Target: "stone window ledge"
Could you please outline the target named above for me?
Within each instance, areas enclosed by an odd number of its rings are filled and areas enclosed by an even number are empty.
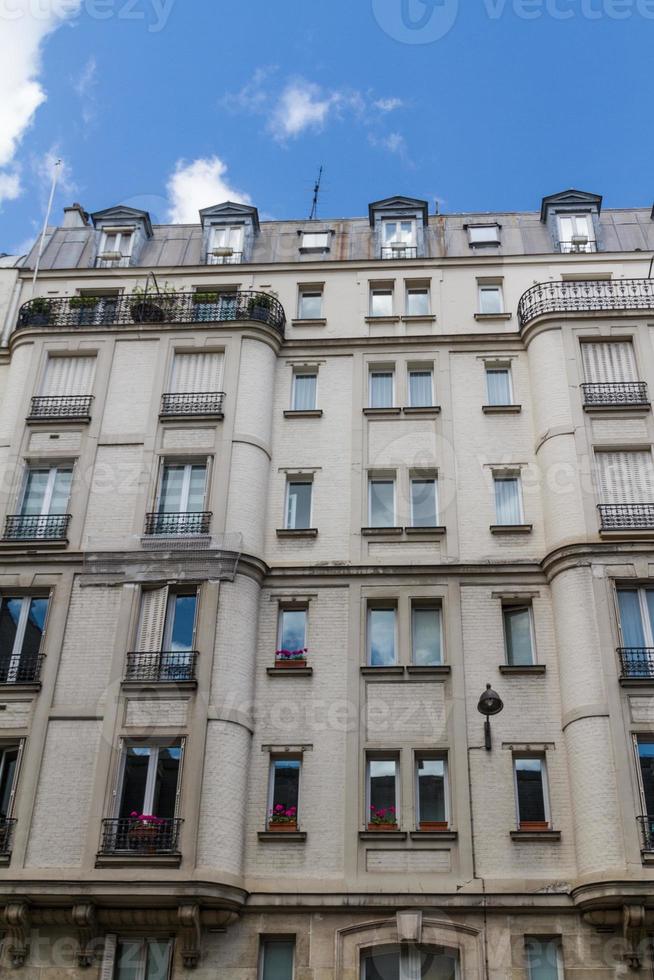
[[[302,418],[319,418],[323,416],[323,411],[320,409],[315,409],[313,410],[285,410],[283,414],[285,419]]]
[[[491,525],[490,530],[492,534],[500,535],[513,534],[530,534],[533,530],[533,524],[519,524],[517,525]]]
[[[313,667],[309,666],[298,668],[285,668],[267,667],[266,670],[268,676],[289,678],[296,677],[305,677],[313,675]]]
[[[291,325],[294,327],[325,327],[327,323],[327,318],[296,318],[291,320]]]
[[[522,406],[519,404],[508,404],[504,405],[486,405],[482,406],[482,413],[489,415],[514,414],[520,414],[522,411]]]
[[[512,313],[475,313],[474,318],[478,321],[508,321],[512,319]]]
[[[375,667],[376,666],[365,665],[367,666],[361,666],[360,671],[363,676],[403,676],[404,672],[404,666],[400,665],[379,666]]]
[[[363,407],[363,414],[368,417],[387,417],[400,416],[402,409],[399,407],[394,407],[391,406],[387,407]]]
[[[544,675],[546,672],[546,664],[516,665],[503,664],[499,666],[500,672],[504,675],[510,676],[521,675]]]
[[[363,537],[396,537],[401,536],[403,532],[403,528],[401,526],[397,527],[364,527],[360,530]]]
[[[458,840],[458,832],[454,830],[444,830],[442,831],[412,831],[409,837],[413,840],[428,840],[433,841],[437,840],[450,841]]]
[[[407,832],[399,830],[394,830],[374,831],[368,830],[359,832],[359,839],[364,841],[381,840],[387,841],[391,840],[400,841],[405,841],[407,838]]]
[[[561,831],[552,830],[534,831],[517,831],[510,832],[511,839],[515,842],[540,843],[545,842],[559,842],[561,839]]]
[[[307,839],[307,833],[302,831],[288,832],[264,831],[260,831],[257,836],[259,841],[265,843],[304,843]]]
[[[183,856],[179,853],[174,854],[154,855],[141,854],[137,855],[123,854],[100,854],[96,855],[95,867],[99,868],[124,867],[122,868],[145,867],[157,868],[164,867],[179,867]]]
[[[441,413],[441,406],[435,405],[433,406],[407,406],[402,409],[403,413],[408,416],[421,416],[432,417]]]
[[[276,534],[279,539],[310,538],[316,538],[318,535],[318,529],[312,528],[307,529],[303,528],[304,529],[277,529]]]
[[[446,533],[446,526],[407,526],[404,529],[406,536],[423,537],[444,536]]]

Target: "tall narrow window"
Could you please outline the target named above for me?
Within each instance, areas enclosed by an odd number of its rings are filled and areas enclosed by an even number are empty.
[[[585,381],[589,383],[607,383],[634,382],[638,380],[636,361],[632,340],[624,341],[583,341],[581,347]]]
[[[503,290],[501,285],[480,285],[479,290],[479,313],[487,315],[498,315],[504,312]]]
[[[368,608],[367,629],[368,665],[374,667],[394,666],[397,661],[396,643],[397,639],[397,628],[396,623],[397,611],[394,606],[382,607],[372,606]]]
[[[523,523],[522,503],[519,476],[494,476],[494,485],[496,516],[497,525],[519,525]]]
[[[102,268],[123,267],[129,266],[133,248],[134,234],[133,229],[108,229],[102,232],[100,248],[96,262],[97,266]]]
[[[31,516],[64,515],[68,504],[72,480],[72,465],[60,465],[47,468],[30,467],[27,473],[21,508],[21,516]]]
[[[295,944],[293,940],[271,939],[266,939],[262,941],[261,952],[261,963],[259,980],[293,980],[294,974],[294,962]]]
[[[316,409],[317,375],[315,372],[308,373],[302,372],[297,372],[293,374],[292,405],[294,411],[312,411]]]
[[[321,319],[323,316],[323,292],[321,288],[311,287],[300,287],[298,303],[298,317],[301,319]]]
[[[1,596],[0,601],[0,684],[23,683],[30,683],[38,681],[40,670],[40,656],[49,599],[26,596]]]
[[[157,939],[132,938],[120,940],[117,944],[115,958],[115,971],[113,980],[168,980],[171,972],[172,942],[167,939]]]
[[[312,493],[312,482],[308,480],[289,480],[287,486],[286,519],[285,528],[291,530],[311,529]]]
[[[416,227],[415,220],[405,220],[393,219],[382,221],[382,258],[388,259],[397,258],[416,258]]]
[[[434,405],[433,388],[433,372],[431,368],[417,368],[409,370],[409,403],[410,407],[430,407]]]
[[[416,602],[412,607],[412,658],[414,666],[436,666],[442,664],[442,642],[441,609],[440,605],[430,605]]]
[[[619,611],[621,642],[619,652],[623,677],[646,678],[654,676],[654,589],[644,588],[618,588],[617,593]]]
[[[278,629],[278,651],[296,652],[304,651],[306,647],[307,611],[304,607],[300,609],[280,609]]]
[[[528,974],[528,980],[563,980],[563,964],[560,940],[556,939],[530,937],[525,939],[525,952]]]
[[[5,744],[0,746],[0,853],[7,849],[2,846],[4,842],[3,837],[4,832],[2,822],[11,818],[13,810],[13,803],[15,792],[21,748],[20,744]]]
[[[516,786],[517,807],[519,828],[523,830],[544,830],[549,828],[549,820],[544,757],[532,756],[514,757],[514,767]]]
[[[391,370],[371,370],[369,374],[369,408],[388,408],[393,406],[394,402],[394,372]]]
[[[206,462],[186,463],[176,463],[166,462],[163,467],[161,477],[157,511],[161,514],[181,513],[183,514],[199,512],[203,510],[205,498],[207,470]]]
[[[642,802],[642,810],[647,819],[644,827],[646,848],[651,851],[654,838],[654,736],[648,735],[639,735],[636,739],[636,747],[638,762],[638,772]]]
[[[442,830],[448,827],[447,803],[447,761],[443,756],[437,756],[419,755],[416,759],[416,794],[418,810],[417,817],[418,826],[424,830]]]
[[[118,795],[118,818],[128,819],[135,814],[151,815],[164,819],[170,819],[176,815],[182,751],[181,744],[161,745],[135,742],[127,745],[123,751],[121,784]]]
[[[530,606],[523,605],[519,606],[508,605],[503,607],[504,634],[505,638],[506,660],[507,664],[514,666],[529,666],[534,664],[533,634],[532,611]]]
[[[642,504],[654,502],[654,468],[651,451],[629,450],[616,452],[602,451],[596,452],[598,478],[602,504],[612,506],[630,504]],[[625,511],[617,510],[609,510],[609,516],[618,517]]]
[[[399,810],[398,801],[398,788],[399,764],[396,757],[370,757],[367,764],[367,809],[369,826],[384,825],[397,825]]]
[[[171,393],[179,394],[184,393],[213,393],[220,390],[222,383],[223,357],[221,352],[190,352],[175,351],[171,375],[170,388]]]
[[[369,482],[369,526],[373,528],[391,527],[395,526],[395,482],[393,478],[371,478]]]
[[[486,367],[486,378],[488,405],[495,406],[504,406],[513,404],[513,398],[511,378],[511,373],[509,367]]]
[[[428,316],[430,312],[429,288],[425,287],[414,287],[408,286],[406,293],[406,304],[405,308],[407,316]]]
[[[371,288],[370,297],[370,317],[389,317],[393,316],[393,292],[392,288],[375,288]]]
[[[66,397],[89,396],[92,391],[96,360],[95,355],[89,356],[49,356],[47,362],[40,393],[44,397]]]
[[[273,759],[271,763],[269,797],[269,812],[268,821],[271,828],[276,829],[289,826],[296,827],[298,822],[300,777],[301,763],[300,759],[283,757]]]
[[[565,253],[578,252],[596,252],[596,245],[591,215],[581,215],[559,215],[558,222],[560,245],[561,251]]]
[[[208,264],[227,264],[240,263],[243,259],[244,237],[244,225],[226,226],[216,226],[212,229],[211,242],[208,258]]]
[[[194,680],[195,656],[195,628],[197,604],[197,592],[196,588],[182,589],[171,589],[167,587],[145,590],[142,595],[137,638],[137,651],[128,655],[126,680],[175,681]]]
[[[436,527],[438,523],[437,488],[437,482],[435,477],[428,477],[419,476],[411,478],[410,484],[411,494],[411,527]]]

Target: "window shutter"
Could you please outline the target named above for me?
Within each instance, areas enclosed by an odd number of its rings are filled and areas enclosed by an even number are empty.
[[[25,741],[23,738],[19,743],[13,781],[9,797],[7,809],[7,814],[10,818],[12,816],[18,782],[20,774],[21,765],[24,749]]]
[[[73,357],[50,357],[47,362],[42,394],[46,396],[64,396],[87,395],[91,394],[96,358],[92,356],[78,356]]]
[[[637,380],[635,356],[631,341],[623,341],[617,342],[610,341],[606,342],[582,342],[582,355],[585,379],[590,383],[633,382]]]
[[[113,980],[114,976],[117,945],[117,934],[106,934],[105,938],[102,963],[100,973],[100,980]]]
[[[162,645],[168,595],[168,586],[162,588],[142,591],[140,616],[138,632],[138,651],[149,652],[161,651]]]
[[[220,390],[222,379],[222,365],[223,357],[221,353],[215,352],[211,353],[176,353],[174,359],[171,387],[172,393],[186,393],[215,392]]]
[[[625,452],[596,452],[597,473],[601,502],[605,504],[646,503],[654,501],[654,467],[650,451],[627,451]]]
[[[186,739],[182,738],[180,742],[180,755],[177,778],[177,784],[175,800],[175,817],[179,818],[181,799],[181,790],[183,774],[183,769]]]

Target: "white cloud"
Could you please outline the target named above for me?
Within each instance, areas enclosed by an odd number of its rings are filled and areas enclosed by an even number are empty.
[[[391,98],[379,99],[373,102],[374,107],[383,112],[391,112],[403,107],[404,105],[403,101],[399,98]]]
[[[330,111],[340,103],[338,92],[323,97],[320,89],[317,85],[300,80],[290,83],[281,93],[269,126],[272,134],[282,139],[297,136],[306,129],[311,128],[321,130]]]
[[[95,89],[98,81],[97,74],[97,61],[92,54],[87,60],[78,76],[72,80],[73,89],[80,100],[81,104],[82,120],[86,126],[93,122],[96,116],[97,109]]]
[[[198,223],[198,211],[202,208],[227,201],[250,204],[251,200],[248,194],[234,188],[227,180],[227,165],[217,156],[201,158],[191,161],[179,160],[167,183],[169,206],[168,220],[172,223]]]
[[[31,0],[15,0],[4,12],[0,41],[0,62],[3,67],[3,82],[0,86],[0,167],[11,167],[21,140],[32,121],[36,111],[47,97],[40,80],[42,46],[46,37],[79,11],[81,0],[42,0],[37,4]],[[20,184],[15,169],[0,174],[0,200],[15,197],[20,193]]]

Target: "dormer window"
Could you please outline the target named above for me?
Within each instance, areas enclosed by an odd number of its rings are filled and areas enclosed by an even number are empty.
[[[597,250],[592,220],[590,214],[569,214],[567,215],[558,215],[558,225],[560,249],[562,253],[589,253]]]
[[[130,265],[133,250],[134,228],[107,228],[102,233],[99,251],[95,265],[100,268],[107,268],[126,267]]]
[[[382,238],[381,259],[401,259],[417,257],[417,247],[416,224],[415,219],[405,220],[399,220],[383,219],[382,224]]]
[[[117,268],[139,265],[142,251],[153,235],[152,225],[148,212],[120,205],[100,211],[95,212],[90,216],[96,231],[96,242],[95,267],[100,268]]]
[[[374,202],[369,205],[369,220],[372,231],[372,243],[374,256],[383,260],[407,259],[423,257],[427,254],[428,218],[428,210],[427,201],[397,196]]]
[[[243,262],[244,227],[241,223],[237,225],[214,225],[211,230],[209,251],[207,255],[207,264],[237,264]]]
[[[602,196],[587,192],[571,189],[543,198],[541,210],[541,221],[547,225],[555,247],[560,252],[566,254],[597,252],[602,246],[598,239],[601,234],[600,216],[602,205]]]
[[[300,233],[300,252],[305,253],[326,253],[330,251],[331,241],[331,232],[327,231],[313,232],[308,232],[304,231]]]
[[[478,224],[465,226],[468,233],[469,244],[471,248],[480,248],[492,246],[497,246],[501,244],[500,234],[501,226],[495,223],[491,224]]]

